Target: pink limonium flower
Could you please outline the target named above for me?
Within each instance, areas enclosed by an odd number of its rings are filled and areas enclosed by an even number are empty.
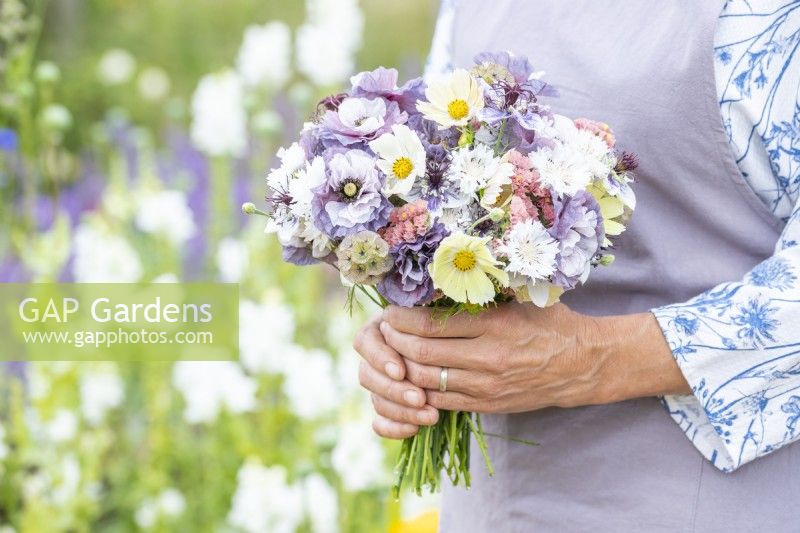
[[[393,209],[389,216],[389,225],[381,231],[381,236],[388,242],[390,246],[394,246],[403,242],[414,242],[420,236],[424,235],[428,230],[430,223],[430,217],[426,200],[418,200]]]
[[[514,174],[511,179],[513,196],[510,205],[510,218],[513,223],[521,222],[530,219],[540,219],[548,228],[555,216],[551,193],[541,186],[538,173],[533,167],[528,157],[515,150],[511,150],[506,155],[507,160],[514,166]]]
[[[608,124],[585,118],[579,118],[574,120],[575,126],[579,129],[589,131],[597,136],[606,143],[609,148],[613,148],[615,145],[615,138],[613,132]]]

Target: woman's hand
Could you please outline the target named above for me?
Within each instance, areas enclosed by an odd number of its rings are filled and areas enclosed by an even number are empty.
[[[361,385],[371,392],[372,399],[377,415],[373,423],[373,430],[382,437],[400,439],[412,436],[418,431],[419,425],[434,425],[438,419],[438,410],[426,404],[426,394],[422,389],[405,379],[406,369],[403,359],[394,349],[387,345],[379,328],[382,318],[379,314],[361,328],[354,339],[353,346],[363,358],[360,365],[359,376]]]
[[[397,391],[415,386],[424,391],[429,405],[441,409],[480,412],[521,412],[552,406],[567,407],[614,402],[637,397],[690,392],[653,316],[648,313],[603,318],[581,315],[561,303],[545,309],[511,302],[473,316],[461,314],[442,320],[434,317],[430,309],[390,307],[384,313],[379,332],[370,333],[371,342],[362,342],[360,351],[365,357],[387,361],[403,364],[406,381],[378,383],[377,375],[361,382],[381,398],[375,408],[391,396],[397,399]],[[410,422],[419,411],[402,408],[396,399],[394,405],[377,410],[385,418]],[[447,393],[438,391],[442,367],[448,367]],[[379,434],[385,434],[381,427],[375,427]],[[397,353],[404,357],[399,363]]]

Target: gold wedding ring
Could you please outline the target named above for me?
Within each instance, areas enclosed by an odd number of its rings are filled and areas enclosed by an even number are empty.
[[[448,370],[449,370],[446,366],[441,368],[439,383],[439,392],[447,392]]]

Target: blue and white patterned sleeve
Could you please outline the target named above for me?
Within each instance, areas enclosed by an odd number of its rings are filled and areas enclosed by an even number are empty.
[[[668,411],[700,452],[721,470],[728,471],[800,439],[800,200],[800,1],[772,0],[755,3],[745,0],[729,0],[720,18],[715,39],[717,83],[723,119],[740,168],[756,194],[786,223],[773,256],[755,267],[741,280],[719,285],[685,303],[662,307],[653,310],[680,368],[692,388],[693,395],[667,396],[662,399]]]

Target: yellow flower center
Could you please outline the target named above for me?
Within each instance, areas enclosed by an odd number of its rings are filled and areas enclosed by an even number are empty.
[[[351,182],[349,182],[344,185],[343,190],[344,194],[348,197],[352,198],[353,197],[357,194],[358,190],[358,188],[356,184]]]
[[[460,271],[465,272],[470,270],[474,268],[476,264],[476,259],[474,253],[468,250],[461,250],[455,254],[453,261],[453,266]]]
[[[401,157],[395,161],[392,167],[392,170],[394,174],[398,179],[402,180],[408,177],[413,170],[413,165],[410,159],[406,157]]]
[[[464,100],[460,99],[452,100],[448,105],[448,112],[451,117],[455,120],[460,120],[464,118],[468,115],[469,111],[469,106]]]

